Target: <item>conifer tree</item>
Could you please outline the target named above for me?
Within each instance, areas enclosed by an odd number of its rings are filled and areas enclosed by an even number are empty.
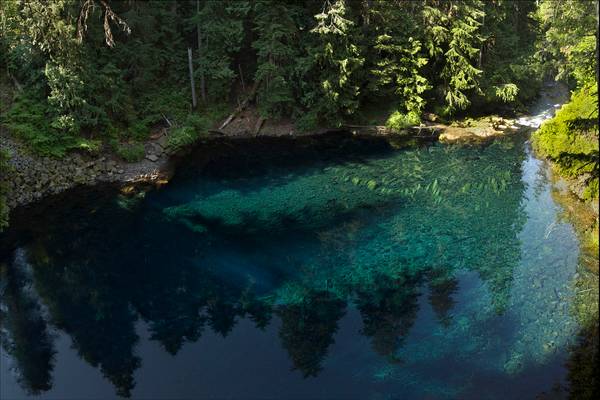
[[[227,100],[233,83],[238,76],[232,64],[234,56],[240,50],[244,36],[244,19],[250,11],[250,3],[246,0],[205,0],[198,14],[191,19],[195,26],[201,26],[204,52],[199,62],[198,73],[203,73],[206,78],[207,94],[209,99],[215,101]]]
[[[447,34],[447,49],[444,54],[444,65],[440,74],[444,81],[444,89],[445,111],[449,114],[468,107],[470,103],[469,96],[469,91],[479,91],[479,77],[482,71],[475,66],[481,42],[479,34],[480,22],[484,14],[482,10],[482,2],[477,0],[472,1],[450,2],[447,12],[448,29]]]
[[[423,51],[422,44],[418,37],[419,32],[415,28],[413,21],[414,13],[420,11],[419,5],[411,2],[380,0],[372,4],[368,11],[370,15],[369,21],[373,27],[372,47],[375,51],[372,58],[375,62],[370,71],[373,78],[371,92],[382,94],[390,91],[397,96],[404,112],[419,114],[425,105],[423,94],[430,87],[427,80],[423,75],[422,67],[426,65],[428,60]]]
[[[304,93],[303,102],[313,114],[317,114],[321,119],[335,125],[341,124],[343,117],[351,114],[356,111],[359,105],[360,84],[359,83],[360,69],[364,62],[359,47],[355,42],[353,37],[356,33],[353,29],[355,23],[349,18],[350,11],[346,0],[326,0],[321,13],[315,14],[316,26],[309,31],[314,37],[314,42],[309,51],[309,56],[312,64],[311,72],[313,76],[313,89]]]
[[[254,21],[257,38],[253,44],[257,54],[257,70],[255,76],[255,82],[259,85],[257,101],[262,114],[266,116],[281,116],[285,114],[290,114],[294,106],[293,86],[291,82],[293,65],[290,61],[299,56],[298,42],[300,35],[294,17],[301,13],[297,5],[276,0],[257,0],[254,6],[256,16]]]

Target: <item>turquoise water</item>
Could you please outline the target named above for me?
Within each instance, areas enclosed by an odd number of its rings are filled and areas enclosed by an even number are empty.
[[[10,231],[0,238],[2,337],[1,398],[109,398],[117,396],[144,398],[532,399],[543,393],[563,398],[577,383],[577,368],[568,366],[586,315],[597,315],[598,280],[579,266],[579,243],[571,225],[561,218],[561,208],[555,203],[544,165],[533,157],[523,134],[478,147],[432,145],[400,150],[384,140],[352,138],[344,135],[313,139],[269,139],[208,144],[182,161],[172,183],[143,195],[125,197],[110,188],[82,193],[75,191],[15,214]]]

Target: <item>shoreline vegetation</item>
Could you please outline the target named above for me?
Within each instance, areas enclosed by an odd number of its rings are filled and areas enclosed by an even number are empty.
[[[570,102],[532,136],[535,152],[551,161],[553,168],[581,200],[594,203],[598,198],[597,4],[588,1],[448,2],[429,0],[411,2],[389,1],[357,2],[346,0],[292,2],[268,0],[219,1],[207,0],[137,3],[115,0],[53,0],[51,8],[40,0],[9,0],[0,5],[0,79],[2,106],[0,110],[0,189],[0,226],[7,225],[9,209],[83,183],[153,181],[162,184],[169,178],[172,156],[202,141],[220,137],[295,136],[343,130],[358,134],[433,137],[444,142],[477,141],[515,130],[514,123],[540,91],[543,82],[551,76],[566,83],[574,91]]]

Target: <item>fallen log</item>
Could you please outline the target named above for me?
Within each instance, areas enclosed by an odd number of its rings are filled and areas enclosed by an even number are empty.
[[[256,93],[258,82],[253,85],[253,86],[249,94],[240,105],[236,108],[232,114],[228,116],[228,117],[219,128],[221,130],[231,123],[236,116],[243,111],[250,102],[254,100]]]

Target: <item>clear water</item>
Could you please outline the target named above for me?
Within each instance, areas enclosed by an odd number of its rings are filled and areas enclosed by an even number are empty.
[[[2,346],[0,377],[2,398],[146,398],[528,399],[546,393],[564,397],[575,379],[568,363],[584,320],[580,313],[597,315],[597,281],[578,266],[579,246],[572,226],[562,220],[542,163],[533,157],[522,134],[481,147],[431,146],[400,150],[382,140],[340,137],[324,139],[241,141],[211,145],[190,156],[169,185],[136,198],[124,197],[110,189],[81,193],[75,191],[14,216],[12,229],[0,239]]]

